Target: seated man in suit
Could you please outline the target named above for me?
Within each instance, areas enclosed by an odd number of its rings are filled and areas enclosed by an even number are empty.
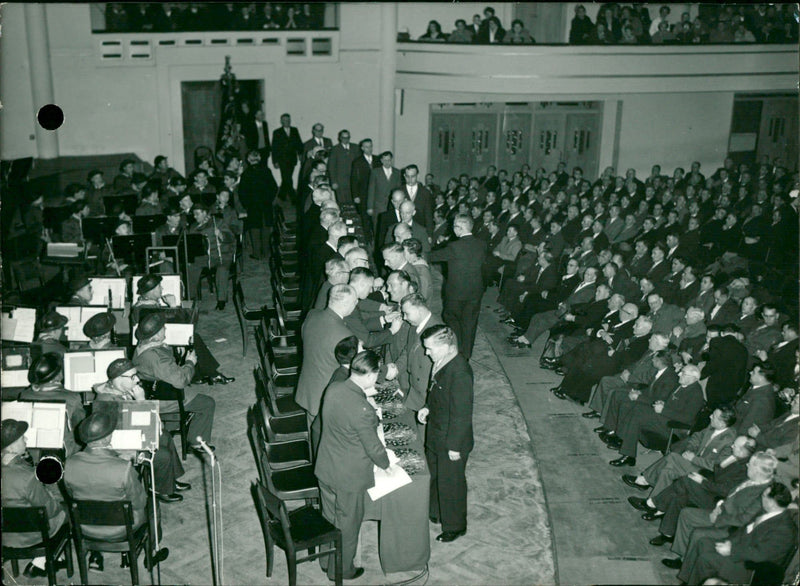
[[[49,401],[66,402],[66,424],[64,430],[64,444],[67,456],[77,451],[74,432],[86,415],[79,393],[68,391],[63,386],[64,377],[62,356],[55,353],[46,353],[35,359],[28,370],[28,381],[32,384],[20,394],[19,399],[23,401]]]
[[[684,315],[684,311],[679,307],[665,303],[663,298],[659,293],[653,292],[647,298],[647,303],[649,307],[648,314],[653,321],[653,333],[664,334],[668,336],[672,333],[674,327],[680,324]]]
[[[679,374],[679,386],[671,392],[665,400],[657,400],[652,405],[641,403],[636,404],[625,419],[619,422],[619,439],[607,445],[619,446],[620,458],[608,462],[614,466],[635,466],[638,443],[644,431],[666,438],[670,433],[667,425],[669,421],[677,421],[685,424],[692,425],[698,413],[705,403],[701,387],[699,384],[700,372],[697,366],[690,364],[683,367]]]
[[[787,558],[797,547],[798,534],[797,525],[797,511],[787,508],[792,501],[792,494],[786,486],[778,482],[773,482],[761,495],[761,513],[750,523],[737,529],[729,538],[719,541],[711,537],[705,537],[693,541],[680,568],[678,578],[688,584],[703,584],[708,578],[718,577],[732,584],[739,583],[747,583],[752,577],[752,570],[747,567],[747,562],[756,563],[769,563],[781,566],[786,563]]]
[[[157,382],[162,381],[178,389],[184,389],[184,404],[186,411],[193,412],[194,416],[189,424],[188,434],[191,447],[194,451],[203,454],[200,446],[196,441],[196,437],[202,437],[206,442],[210,442],[215,408],[215,402],[213,398],[197,392],[190,384],[194,376],[197,360],[197,356],[194,350],[188,350],[184,357],[184,364],[180,365],[176,362],[173,349],[164,343],[165,337],[165,324],[163,315],[159,312],[148,314],[140,320],[136,334],[139,343],[136,348],[132,361],[141,380]],[[177,401],[159,401],[159,411],[165,413],[175,413],[178,409]]]
[[[701,469],[713,470],[714,465],[731,455],[733,441],[737,435],[732,426],[735,421],[735,413],[730,406],[721,406],[711,413],[709,426],[673,445],[671,451],[651,465],[638,475],[623,475],[622,479],[627,485],[640,490],[651,490],[652,495],[658,494],[678,478]]]
[[[217,300],[216,310],[224,310],[228,297],[228,282],[237,240],[230,228],[223,222],[218,222],[210,215],[208,207],[204,204],[194,204],[192,211],[196,223],[190,227],[189,232],[204,234],[207,247],[207,255],[199,257],[191,264],[189,286],[194,288],[198,283],[201,271],[204,267],[214,272],[215,280],[215,293]]]
[[[51,538],[60,530],[66,519],[66,514],[62,505],[48,491],[36,476],[31,457],[27,450],[26,439],[24,435],[28,428],[27,422],[4,418],[0,427],[2,438],[1,452],[2,456],[2,477],[1,494],[3,507],[45,507],[48,523],[48,533]],[[3,547],[25,548],[35,545],[41,541],[40,533],[9,533],[3,534]],[[46,560],[45,556],[36,556],[25,568],[23,573],[26,578],[43,578],[47,576]],[[66,567],[66,563],[60,559],[56,564],[55,571]]]
[[[132,507],[133,517],[133,529],[137,528],[147,521],[146,509],[148,502],[146,490],[131,462],[123,459],[119,453],[110,447],[111,436],[116,427],[117,418],[108,412],[101,411],[90,416],[83,422],[78,430],[79,439],[85,446],[84,450],[69,457],[65,463],[64,482],[67,491],[72,498],[78,500],[119,501],[129,501]],[[103,540],[117,540],[125,538],[125,528],[116,526],[97,526],[83,525],[82,530],[86,537]],[[157,553],[153,561],[157,563],[164,560],[168,556],[169,550],[165,548]],[[102,572],[102,556],[95,556],[96,562]]]
[[[79,200],[70,205],[72,213],[70,217],[63,221],[60,227],[60,241],[66,243],[74,243],[82,246],[86,243],[83,236],[82,229],[82,220],[88,216],[90,208],[89,203],[85,200]]]
[[[315,474],[319,481],[322,510],[324,517],[342,532],[342,551],[343,575],[345,579],[355,579],[363,575],[365,569],[355,567],[353,563],[364,513],[364,501],[366,490],[374,485],[373,467],[377,466],[387,471],[390,466],[388,455],[377,434],[378,420],[375,410],[367,401],[365,393],[376,385],[380,368],[380,359],[376,353],[368,350],[358,354],[353,358],[350,368],[350,378],[343,382],[330,384],[325,393],[325,400],[322,405],[322,418],[324,422],[315,469]],[[326,563],[329,557],[322,557],[320,561],[330,580],[334,579],[334,565]],[[354,295],[347,294],[351,304]],[[333,292],[338,296],[339,290],[334,288]]]
[[[42,317],[39,326],[39,333],[35,341],[32,343],[31,348],[34,355],[40,355],[48,353],[55,353],[62,356],[66,353],[67,349],[65,345],[61,341],[64,335],[66,326],[69,321],[67,317],[53,310],[51,310]]]
[[[129,359],[117,359],[109,365],[106,372],[108,380],[93,387],[95,398],[93,412],[107,410],[115,416],[118,412],[113,403],[124,401],[145,401],[145,393],[140,383],[136,367]],[[162,429],[158,448],[153,458],[154,484],[158,500],[167,503],[182,501],[184,497],[178,492],[191,489],[191,485],[176,479],[185,473],[171,434],[167,431]]]

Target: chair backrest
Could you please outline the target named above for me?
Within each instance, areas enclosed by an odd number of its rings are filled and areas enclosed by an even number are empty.
[[[256,500],[262,522],[267,521],[267,526],[263,528],[268,531],[275,537],[279,527],[282,534],[282,542],[290,553],[294,553],[294,543],[291,536],[291,526],[288,514],[284,503],[265,486],[261,482],[253,483]]]
[[[133,526],[134,522],[133,509],[130,501],[110,501],[76,500],[72,499],[69,504],[74,528],[77,538],[82,539],[82,525],[125,527],[126,539],[131,544],[134,539]]]
[[[271,464],[285,464],[291,462],[295,462],[299,463],[311,461],[309,441],[303,439],[278,442],[268,442],[264,444],[267,461]]]
[[[47,515],[45,507],[2,507],[2,529],[3,533],[24,533],[39,532],[44,543],[48,538],[49,528]]]
[[[183,388],[178,388],[165,381],[157,380],[152,386],[147,397],[150,400],[176,400],[182,403],[185,399],[185,392]],[[145,388],[146,394],[148,390]]]

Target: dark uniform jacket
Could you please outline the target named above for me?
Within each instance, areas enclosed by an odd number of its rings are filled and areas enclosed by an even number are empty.
[[[472,420],[473,404],[473,373],[467,359],[459,353],[432,376],[428,394],[427,405],[429,412],[426,436],[426,447],[434,451],[453,451],[465,454],[470,452],[474,445]]]
[[[448,243],[445,247],[431,252],[429,262],[445,262],[448,266],[448,277],[445,284],[444,297],[450,300],[470,300],[479,299],[483,294],[483,283],[481,269],[486,256],[486,244],[472,235],[468,234]]]

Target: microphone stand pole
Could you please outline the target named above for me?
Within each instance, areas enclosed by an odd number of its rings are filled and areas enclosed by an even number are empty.
[[[187,226],[185,225],[181,227],[181,231],[179,235],[178,244],[179,246],[181,241],[183,242],[184,261],[184,267],[183,274],[184,272],[187,294],[187,298],[191,291],[191,285],[189,281],[189,264],[187,236]],[[179,265],[181,259],[177,259]],[[177,273],[181,273],[180,268]]]
[[[214,574],[214,582],[215,586],[222,586],[222,569],[220,565],[221,556],[219,551],[221,548],[222,536],[217,529],[217,520],[218,516],[215,472],[215,468],[218,463],[214,453],[200,435],[196,440],[204,452],[209,456],[211,465],[211,485],[212,489],[211,500],[211,510],[212,514],[211,523],[211,537],[212,559]]]

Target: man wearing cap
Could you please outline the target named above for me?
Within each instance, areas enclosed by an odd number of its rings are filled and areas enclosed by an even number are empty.
[[[131,192],[131,187],[134,171],[135,161],[126,157],[120,164],[119,169],[119,174],[113,179],[113,188],[116,194],[125,194]]]
[[[108,412],[103,411],[90,415],[78,428],[78,436],[85,448],[67,459],[65,466],[64,481],[68,492],[74,500],[94,500],[108,502],[130,501],[133,512],[133,529],[140,527],[147,519],[145,507],[148,503],[145,488],[131,462],[110,447],[111,435],[116,427],[117,416]],[[103,540],[119,540],[125,538],[125,527],[113,526],[98,526],[82,525],[83,535],[89,538]],[[155,563],[162,561],[168,556],[168,550],[164,548],[152,558]],[[96,555],[98,569],[102,570],[102,555]],[[90,557],[90,569],[92,561]]]
[[[107,369],[108,380],[93,387],[95,393],[94,412],[107,410],[115,415],[118,411],[112,403],[124,401],[145,401],[145,392],[141,386],[136,367],[129,359],[117,359],[111,363]],[[185,473],[171,435],[163,429],[159,439],[159,446],[153,458],[155,491],[159,500],[166,503],[182,501],[183,497],[177,492],[191,489],[191,485],[176,480]]]
[[[24,434],[28,428],[28,423],[11,419],[4,419],[0,427],[2,463],[2,481],[1,490],[3,507],[44,507],[48,518],[50,538],[54,536],[64,524],[66,514],[60,503],[47,491],[42,483],[37,479],[31,458],[27,451],[26,439]],[[4,533],[3,538],[4,547],[24,548],[37,544],[42,540],[39,532],[33,533]],[[46,558],[38,555],[26,567],[23,574],[28,578],[42,578],[46,576]],[[55,570],[66,567],[66,564],[58,561]]]
[[[230,274],[230,267],[233,261],[233,255],[236,245],[236,237],[226,223],[213,220],[206,205],[198,203],[193,206],[192,211],[196,223],[190,227],[189,233],[200,233],[205,236],[207,247],[207,255],[203,257],[197,257],[190,267],[189,287],[195,287],[198,282],[204,263],[209,270],[214,271],[215,279],[215,290],[217,301],[217,310],[224,310],[228,297],[228,282]]]
[[[136,333],[139,343],[134,354],[133,363],[137,368],[139,377],[143,380],[163,381],[177,388],[184,389],[184,403],[187,410],[195,413],[189,425],[188,433],[193,450],[200,448],[195,442],[198,436],[203,438],[206,442],[210,441],[215,409],[215,399],[199,393],[189,386],[194,376],[197,360],[196,352],[190,349],[186,354],[184,366],[180,366],[176,363],[172,349],[164,343],[165,336],[164,317],[159,313],[151,313],[141,319]],[[173,401],[160,402],[160,412],[173,413],[178,410],[177,402]]]
[[[34,360],[28,371],[28,380],[32,385],[20,393],[20,401],[51,401],[66,402],[67,424],[64,431],[64,442],[67,456],[77,450],[74,435],[74,431],[86,415],[79,393],[67,391],[63,385],[63,357],[55,353],[46,353]]]
[[[116,322],[114,315],[107,312],[94,315],[83,325],[83,332],[90,340],[88,344],[88,348],[93,349],[106,349],[114,347],[114,329]]]
[[[72,279],[70,286],[72,293],[68,303],[70,305],[88,306],[90,303],[93,295],[91,281],[85,276],[79,276]]]
[[[68,322],[68,317],[51,310],[42,317],[39,326],[39,333],[32,345],[40,350],[39,355],[50,353],[54,353],[63,356],[67,349],[60,341],[64,334],[65,327]]]
[[[163,295],[161,284],[163,278],[156,274],[148,274],[141,278],[137,285],[137,293],[139,297],[134,305],[133,314],[133,323],[139,323],[140,308],[180,308],[180,302],[172,295]],[[194,382],[205,384],[228,384],[236,379],[218,373],[219,363],[208,348],[200,334],[195,331],[193,341],[197,358]],[[191,319],[188,311],[177,309],[181,320],[189,323]]]

